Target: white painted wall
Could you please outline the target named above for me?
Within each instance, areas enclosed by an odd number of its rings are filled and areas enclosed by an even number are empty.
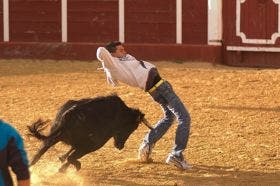
[[[182,42],[182,0],[176,0],[176,44],[181,44]]]
[[[10,38],[9,37],[9,0],[3,0],[3,36],[4,42],[9,42]]]
[[[119,41],[121,42],[125,42],[125,16],[124,18],[125,14],[124,12],[125,12],[124,8],[125,10],[124,0],[119,0]]]
[[[62,34],[61,32],[62,36],[62,42],[67,42],[68,38],[67,31],[68,33],[67,24],[67,0],[62,0],[61,5],[61,24],[62,22],[61,26]]]
[[[222,37],[222,0],[208,0],[208,44],[211,45],[221,45]]]

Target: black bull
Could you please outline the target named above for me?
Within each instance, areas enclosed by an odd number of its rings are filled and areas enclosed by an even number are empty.
[[[87,154],[101,148],[112,136],[114,140],[114,146],[120,150],[123,148],[126,141],[132,132],[137,129],[138,125],[142,122],[151,129],[151,127],[145,119],[143,113],[137,109],[127,107],[123,101],[116,95],[112,95],[105,97],[99,97],[91,99],[71,100],[67,101],[59,110],[53,123],[50,132],[47,136],[42,134],[41,132],[46,126],[47,121],[43,121],[40,119],[28,127],[31,135],[43,141],[43,145],[35,155],[31,161],[30,165],[34,165],[47,150],[58,142],[61,141],[71,146],[71,149],[65,154],[59,158],[61,162],[68,161],[58,170],[65,171],[68,167],[71,164],[75,166],[78,171],[81,167],[81,163],[77,160]]]

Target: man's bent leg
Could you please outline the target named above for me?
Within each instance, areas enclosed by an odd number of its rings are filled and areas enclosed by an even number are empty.
[[[170,127],[174,119],[174,115],[173,114],[166,106],[162,105],[161,106],[165,115],[165,117],[159,121],[156,125],[153,130],[152,130],[145,136],[144,140],[139,149],[139,153],[138,158],[141,160],[139,161],[145,162],[149,161],[151,155],[152,149],[154,145],[167,131]]]
[[[157,142],[167,131],[170,127],[172,123],[174,120],[174,114],[169,110],[167,106],[161,105],[162,108],[164,112],[164,118],[163,118],[159,121],[158,122],[155,126],[153,130],[152,130],[146,135],[144,139],[144,143],[153,144]]]

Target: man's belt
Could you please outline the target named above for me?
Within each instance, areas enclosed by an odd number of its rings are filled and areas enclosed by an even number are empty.
[[[147,91],[150,93],[151,93],[155,90],[158,88],[156,87],[158,87],[165,81],[162,79],[156,83],[152,88]]]

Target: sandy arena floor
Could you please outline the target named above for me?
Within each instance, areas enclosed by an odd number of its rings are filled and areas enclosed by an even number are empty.
[[[111,140],[101,149],[81,158],[82,168],[78,173],[71,166],[65,174],[57,172],[61,164],[57,157],[70,148],[60,143],[49,150],[35,166],[31,168],[33,185],[65,186],[76,185],[208,185],[280,185],[280,70],[274,69],[256,69],[236,68],[200,63],[183,63],[160,62],[156,63],[163,78],[169,81],[190,112],[192,119],[191,133],[188,148],[184,153],[189,163],[193,164],[193,170],[181,171],[174,167],[164,164],[165,160],[173,145],[176,126],[176,122],[163,138],[156,145],[153,152],[154,162],[147,164],[138,162],[136,157],[139,146],[148,129],[141,125],[131,136],[127,142],[125,147],[121,152],[114,148]],[[136,88],[132,88],[124,85],[114,88],[106,84],[104,73],[95,69],[99,66],[96,61],[92,62],[37,60],[0,60],[0,118],[12,124],[22,135],[25,141],[25,145],[30,159],[40,147],[40,142],[26,135],[26,126],[40,117],[44,119],[53,119],[58,108],[69,99],[76,99],[106,95],[116,92],[129,106],[139,108],[146,114],[146,118],[153,124],[162,117],[162,111],[149,95]]]

